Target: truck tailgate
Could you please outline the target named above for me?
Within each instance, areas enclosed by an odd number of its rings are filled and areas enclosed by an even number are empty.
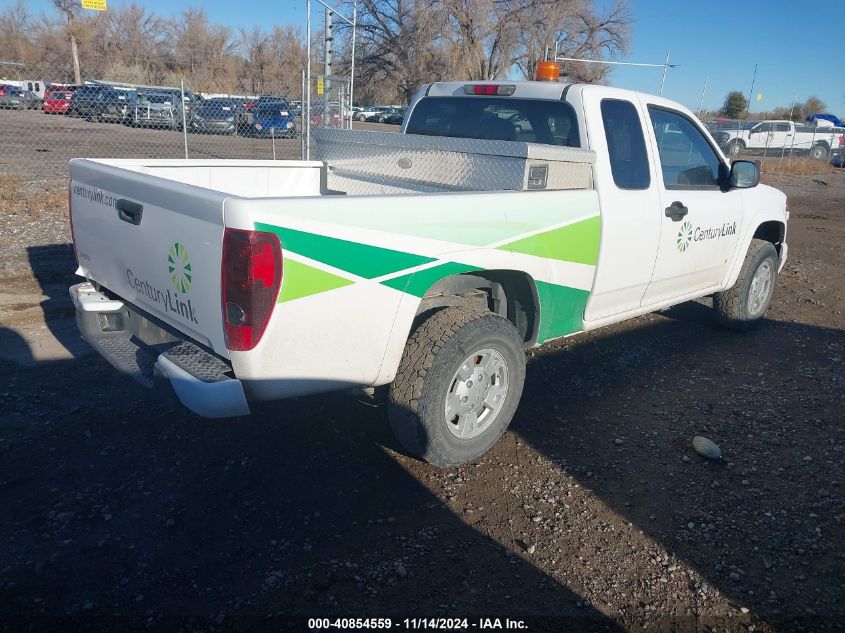
[[[224,226],[223,211],[227,194],[159,177],[93,160],[71,160],[70,200],[72,227],[80,267],[77,273],[97,283],[223,356],[229,357],[224,338],[221,308],[221,263]]]

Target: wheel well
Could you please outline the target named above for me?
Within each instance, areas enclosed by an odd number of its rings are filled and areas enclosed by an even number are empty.
[[[755,239],[759,239],[771,242],[775,247],[780,255],[781,245],[783,241],[785,228],[784,224],[778,221],[768,221],[759,225],[756,230],[753,237]]]
[[[539,324],[539,299],[535,283],[529,275],[521,271],[505,270],[490,270],[450,276],[439,281],[430,288],[422,298],[411,331],[435,312],[447,307],[463,305],[470,305],[486,309],[511,321],[519,332],[526,346],[531,346],[536,340]]]
[[[820,146],[825,148],[826,151],[829,147],[827,141],[823,140],[817,140],[813,146],[814,147]]]

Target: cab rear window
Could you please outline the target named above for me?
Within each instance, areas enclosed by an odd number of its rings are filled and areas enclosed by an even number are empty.
[[[406,130],[407,134],[529,142],[561,146],[580,147],[577,117],[571,105],[561,101],[474,96],[470,97],[426,97],[419,101],[412,111]]]

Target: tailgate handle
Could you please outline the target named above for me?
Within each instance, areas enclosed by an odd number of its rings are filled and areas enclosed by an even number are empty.
[[[140,225],[143,212],[143,207],[141,204],[124,199],[119,199],[115,205],[120,219],[126,222],[136,225]]]

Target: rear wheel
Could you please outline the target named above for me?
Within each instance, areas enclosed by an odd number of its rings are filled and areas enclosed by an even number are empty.
[[[442,468],[456,466],[472,460],[486,452],[506,430],[517,408],[525,379],[525,357],[521,337],[511,322],[495,314],[473,308],[458,307],[441,310],[422,323],[409,339],[396,378],[390,388],[389,419],[396,438],[409,453]]]
[[[811,148],[810,153],[810,157],[815,160],[824,160],[827,156],[827,148],[820,144]]]
[[[735,285],[730,289],[714,295],[713,305],[720,323],[726,327],[737,330],[747,330],[759,325],[771,302],[777,280],[779,259],[778,254],[773,244],[765,240],[753,239]]]

